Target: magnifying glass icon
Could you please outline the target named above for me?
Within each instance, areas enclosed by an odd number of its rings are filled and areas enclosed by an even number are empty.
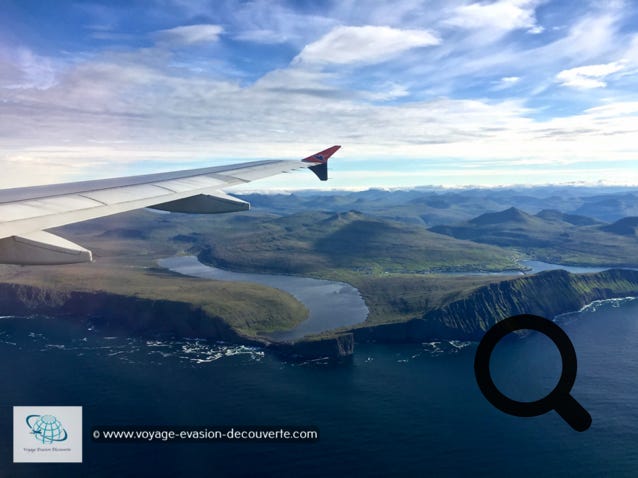
[[[484,336],[478,346],[475,357],[474,367],[476,379],[481,391],[488,401],[497,408],[504,412],[515,416],[524,417],[537,416],[555,410],[575,431],[585,431],[590,427],[592,420],[590,415],[570,394],[576,378],[577,366],[576,354],[572,343],[566,333],[555,323],[545,318],[529,314],[522,314],[510,317],[495,324]],[[522,329],[534,330],[544,334],[553,341],[560,353],[562,361],[562,370],[560,378],[554,389],[547,396],[532,402],[522,402],[510,399],[497,388],[492,379],[489,366],[491,355],[497,343],[509,333]]]

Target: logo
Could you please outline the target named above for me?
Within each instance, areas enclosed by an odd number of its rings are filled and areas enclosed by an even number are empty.
[[[82,463],[83,438],[82,406],[13,406],[13,463]]]
[[[67,432],[63,427],[61,422],[53,415],[29,415],[26,419],[26,424],[30,429],[36,440],[44,444],[52,444],[55,442],[62,442],[67,440],[68,436]]]

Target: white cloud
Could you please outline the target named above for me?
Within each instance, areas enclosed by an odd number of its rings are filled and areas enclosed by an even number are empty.
[[[373,101],[389,101],[408,96],[410,94],[407,88],[403,85],[398,84],[393,82],[388,82],[390,83],[385,84],[375,92],[367,93],[363,96],[366,98]]]
[[[625,68],[626,63],[621,61],[602,64],[590,65],[564,70],[557,74],[556,78],[562,85],[579,89],[588,89],[605,87],[606,85],[604,78]]]
[[[542,32],[543,28],[536,23],[535,8],[539,2],[535,0],[502,0],[491,3],[474,3],[467,5],[462,5],[454,9],[452,17],[445,21],[447,24],[467,29],[480,29],[485,28],[506,31],[520,29],[527,29],[529,33],[537,34]]]
[[[188,45],[191,44],[216,42],[223,31],[223,27],[219,25],[207,24],[197,24],[195,25],[181,26],[170,29],[160,30],[155,33],[160,40],[165,41]]]
[[[52,59],[38,55],[28,48],[20,47],[11,51],[0,46],[0,87],[15,89],[26,89],[31,88],[42,89],[46,89],[54,85],[56,81],[56,71],[58,67]]]
[[[306,69],[293,66],[283,69],[274,70],[266,74],[256,82],[250,90],[254,92],[277,94],[292,96],[312,97],[338,99],[346,96],[344,91],[330,84],[335,82],[336,77],[334,73],[330,73],[313,69]]]
[[[314,14],[304,13],[296,9],[289,3],[276,0],[252,0],[248,2],[242,2],[232,5],[225,5],[233,12],[225,17],[226,31],[231,38],[242,41],[273,45],[285,43],[293,45],[300,50],[304,45],[333,28],[337,25],[337,20]],[[321,10],[327,13],[329,9]]]
[[[140,58],[112,55],[80,64],[61,76],[55,86],[45,90],[35,89],[5,90],[6,103],[0,102],[0,129],[6,138],[0,155],[16,169],[21,163],[25,167],[23,181],[28,181],[29,159],[56,163],[56,174],[62,174],[65,164],[71,176],[77,177],[81,169],[88,176],[113,174],[113,169],[86,167],[94,161],[107,161],[112,165],[148,160],[177,163],[181,160],[208,162],[215,158],[262,157],[292,157],[328,144],[344,144],[351,161],[371,157],[398,158],[453,158],[460,163],[468,164],[488,158],[507,166],[521,159],[520,144],[525,144],[524,156],[548,164],[564,159],[605,157],[614,160],[635,160],[634,136],[638,126],[638,118],[619,114],[634,110],[635,105],[607,105],[606,111],[592,109],[583,114],[542,122],[531,119],[528,110],[515,101],[502,102],[450,99],[383,105],[366,103],[342,90],[326,86],[335,74],[292,68],[274,71],[255,84],[242,87],[231,82],[197,77],[180,77],[174,69],[167,75],[161,65],[144,65],[144,56],[140,52]],[[387,99],[404,95],[405,86],[388,83],[379,91],[387,93]]]
[[[233,37],[235,40],[246,41],[264,44],[273,44],[284,43],[289,40],[286,35],[277,31],[269,29],[254,29],[243,31]]]
[[[631,36],[626,52],[623,56],[630,62],[634,64],[638,64],[638,33]]]
[[[445,26],[441,18],[450,12],[450,1],[431,1],[427,10],[416,0],[401,0],[401,7],[385,2],[370,2],[362,9],[356,1],[344,0],[320,12],[295,10],[284,2],[250,1],[225,16],[205,15],[211,4],[202,0],[200,17],[224,25],[224,40],[215,46],[219,55],[202,54],[199,48],[169,48],[218,40],[223,31],[219,25],[193,25],[157,32],[155,47],[136,49],[139,39],[128,47],[88,51],[80,56],[68,52],[56,59],[18,53],[19,47],[0,49],[0,161],[9,173],[0,178],[0,187],[56,180],[121,175],[134,163],[135,173],[267,157],[295,158],[336,143],[345,145],[334,166],[333,184],[344,186],[360,184],[361,174],[339,176],[339,165],[350,170],[361,161],[378,158],[380,166],[372,171],[381,185],[388,176],[389,160],[401,165],[416,182],[423,182],[416,164],[439,159],[457,184],[473,180],[470,168],[497,179],[500,170],[515,176],[525,164],[541,172],[555,164],[578,164],[573,168],[565,167],[565,177],[577,178],[589,163],[603,158],[608,162],[598,174],[605,179],[607,164],[630,168],[636,157],[637,107],[631,101],[633,89],[621,89],[634,80],[628,77],[614,83],[614,90],[590,91],[587,106],[600,105],[575,115],[563,111],[579,111],[580,94],[571,94],[560,86],[599,86],[632,72],[638,61],[638,35],[629,33],[618,13],[577,9],[561,30],[533,38],[527,34],[538,30],[532,2],[471,3],[479,10],[466,18],[465,28]],[[544,110],[532,111],[522,105],[539,104],[560,91],[563,117],[554,119],[551,99]],[[293,181],[295,187],[316,186],[313,175],[299,174]],[[251,62],[253,51],[273,50],[277,59]],[[494,91],[513,87],[507,96],[522,95],[514,101],[500,101]],[[236,39],[270,44],[260,49],[237,41],[232,51],[223,49]],[[481,8],[493,8],[494,20]],[[290,186],[290,176],[280,178],[281,183]],[[375,67],[374,63],[390,59],[395,60]],[[423,172],[426,181],[439,181]],[[38,177],[29,174],[36,164]],[[175,17],[172,24],[186,24]],[[236,55],[244,47],[247,55]]]
[[[609,117],[638,114],[638,101],[628,101],[624,102],[615,102],[587,109],[585,113],[598,117]]]
[[[295,58],[295,62],[312,64],[319,63],[347,64],[352,63],[375,63],[383,61],[413,48],[436,45],[440,43],[440,39],[432,33],[426,30],[397,29],[385,26],[338,26],[317,41],[304,47],[300,54]]]
[[[520,77],[516,76],[509,76],[507,77],[502,77],[496,85],[494,89],[499,90],[501,90],[509,88],[516,84],[520,81]]]
[[[618,23],[622,18],[622,12],[612,11],[608,13],[589,14],[578,18],[567,30],[567,34],[553,42],[530,51],[524,60],[539,61],[543,60],[549,64],[553,63],[560,64],[564,61],[584,63],[588,61],[593,62],[612,54],[616,55],[625,40],[618,36]]]

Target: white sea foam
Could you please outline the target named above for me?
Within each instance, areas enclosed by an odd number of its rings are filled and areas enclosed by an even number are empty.
[[[453,340],[447,341],[435,341],[422,343],[423,352],[430,356],[449,355],[458,353],[462,350],[470,346],[473,342],[469,341]]]
[[[473,343],[469,341],[450,340],[452,341],[449,341],[449,344],[456,348],[456,349],[461,350],[471,345]]]
[[[53,338],[37,323],[33,327],[22,322],[26,317],[3,317],[20,320],[22,328],[15,331],[0,330],[0,344],[16,346],[27,338],[27,346],[44,354],[56,350],[80,356],[87,354],[123,360],[129,363],[143,364],[148,363],[159,364],[174,361],[197,365],[240,356],[257,361],[261,360],[265,354],[262,349],[240,345],[235,345],[218,342],[212,342],[205,339],[191,338],[169,340],[151,339],[143,339],[134,337],[102,336],[94,329],[89,329],[90,334],[72,338],[63,344],[59,343],[59,338]]]
[[[149,355],[154,354],[159,355],[164,358],[171,357],[175,355],[174,353],[167,352],[156,350],[149,352]]]
[[[617,308],[626,303],[636,300],[636,297],[629,296],[622,298],[616,298],[600,300],[593,301],[592,303],[586,305],[579,310],[579,312],[596,312],[601,306],[608,305],[612,307]]]
[[[149,347],[168,347],[171,345],[170,343],[157,340],[147,340],[146,342],[146,346]]]
[[[569,318],[574,318],[580,314],[585,313],[593,313],[597,311],[602,307],[607,306],[618,308],[637,299],[636,297],[630,296],[626,296],[628,297],[596,300],[580,308],[579,310],[560,314],[554,317],[554,321],[563,321],[571,319]]]

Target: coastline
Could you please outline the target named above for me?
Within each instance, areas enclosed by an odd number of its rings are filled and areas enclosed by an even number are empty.
[[[381,342],[404,343],[425,342],[433,340],[480,340],[484,332],[497,322],[509,316],[526,313],[552,318],[568,313],[573,313],[598,300],[616,299],[638,295],[638,271],[623,269],[612,269],[601,272],[584,274],[572,274],[562,270],[547,271],[532,275],[503,280],[476,288],[464,296],[407,321],[375,325],[351,329],[357,342]]]
[[[250,337],[236,330],[221,317],[210,314],[202,308],[187,302],[149,299],[101,291],[64,291],[24,284],[0,283],[0,310],[2,314],[15,316],[44,315],[86,324],[91,324],[128,334],[147,337],[191,337],[263,347],[285,357],[304,360],[323,357],[341,359],[352,356],[356,342],[399,343],[429,342],[439,340],[478,340],[490,326],[507,316],[525,312],[551,317],[575,312],[596,301],[638,296],[638,271],[616,269],[592,274],[570,274],[564,271],[550,271],[534,275],[507,279],[479,287],[470,291],[466,295],[420,317],[389,324],[361,324],[355,327],[339,329],[320,336],[307,336],[293,343],[278,342],[262,337]]]
[[[289,294],[306,307],[308,314],[307,318],[292,328],[263,334],[263,338],[272,342],[294,342],[310,336],[319,335],[330,331],[364,322],[370,312],[358,289],[345,282],[290,275],[249,273],[224,270],[204,263],[196,256],[175,256],[158,260],[160,266],[172,272],[185,276],[208,280],[217,280],[235,282],[254,283],[277,289]]]
[[[232,344],[262,347],[287,358],[303,360],[322,357],[343,358],[353,355],[354,342],[352,333],[335,334],[328,337],[311,337],[291,343],[274,341],[264,337],[248,336],[236,330],[221,317],[212,315],[201,307],[185,302],[169,300],[155,300],[100,291],[64,291],[23,284],[0,283],[0,308],[3,317],[40,315],[52,317],[88,327],[94,326],[114,334],[123,334],[152,339],[162,339],[196,337],[207,340],[228,342]]]

